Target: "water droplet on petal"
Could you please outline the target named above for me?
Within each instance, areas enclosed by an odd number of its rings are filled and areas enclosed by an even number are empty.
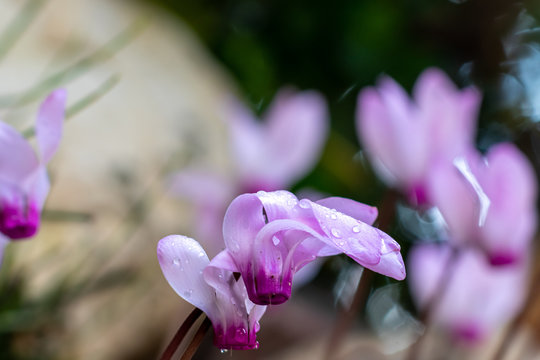
[[[188,289],[184,291],[183,295],[188,298],[191,297],[191,296],[193,292],[193,290],[192,289]]]
[[[280,240],[276,237],[274,236],[272,239],[274,245],[277,246],[280,242]]]
[[[242,327],[237,329],[237,334],[240,336],[245,336],[247,333],[246,329]]]
[[[205,255],[205,253],[201,251],[198,255],[200,257],[204,257]]]
[[[343,241],[339,241],[338,245],[339,243],[339,246],[344,246],[345,244],[345,242]]]
[[[220,353],[222,353],[223,354],[228,352],[228,349],[220,349]]]
[[[300,208],[306,209],[310,207],[309,200],[305,199],[301,199],[303,200],[300,200],[298,204]]]
[[[340,238],[341,236],[341,234],[339,230],[335,228],[332,228],[331,231],[332,236],[334,236],[336,238]]]
[[[174,260],[173,258],[173,264],[177,266],[178,266],[182,263],[181,262],[179,259],[175,258]]]
[[[355,233],[359,233],[361,231],[360,226],[354,226],[352,229],[353,232]]]

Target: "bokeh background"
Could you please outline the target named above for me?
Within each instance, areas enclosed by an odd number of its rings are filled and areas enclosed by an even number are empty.
[[[20,20],[22,26],[0,63],[0,118],[23,130],[31,124],[40,99],[52,85],[68,88],[70,105],[114,78],[115,85],[67,123],[61,149],[49,167],[54,186],[47,203],[42,230],[35,239],[8,245],[0,275],[0,359],[156,359],[192,307],[172,291],[162,276],[154,253],[158,239],[172,233],[193,234],[194,212],[190,203],[171,197],[166,188],[166,175],[197,163],[227,174],[233,171],[219,105],[222,97],[233,92],[258,114],[264,113],[278,89],[286,84],[301,89],[315,89],[327,97],[332,128],[319,164],[293,190],[309,188],[328,194],[352,198],[381,208],[389,193],[363,157],[353,124],[358,90],[375,83],[380,74],[390,75],[409,91],[421,70],[434,65],[444,70],[460,87],[475,84],[484,94],[477,139],[480,151],[503,139],[517,144],[538,171],[540,160],[540,2],[534,1],[495,0],[323,1],[176,1],[78,0],[24,1],[6,0],[0,3],[0,31]],[[262,321],[261,350],[221,354],[211,345],[212,335],[208,334],[195,358],[283,359],[322,358],[330,345],[333,329],[353,297],[347,289],[358,284],[358,269],[349,259],[337,257],[325,263],[313,281],[299,289],[288,304],[270,309]],[[361,305],[339,345],[330,351],[339,359],[371,359],[402,358],[406,347],[422,331],[406,285],[376,275],[368,289],[373,301]],[[540,339],[540,301],[538,297],[529,307],[508,357],[534,356]],[[387,231],[401,243],[405,254],[415,236],[408,228],[419,221],[383,206],[389,219]],[[440,358],[491,358],[501,335],[484,346]],[[381,320],[397,302],[398,320],[390,328]],[[19,102],[30,92],[36,98]]]

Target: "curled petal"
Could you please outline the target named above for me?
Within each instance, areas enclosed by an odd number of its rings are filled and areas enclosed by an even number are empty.
[[[48,96],[41,105],[37,116],[36,125],[36,136],[41,156],[41,160],[44,164],[48,163],[57,150],[62,136],[62,132],[65,113],[65,108],[67,93],[64,89],[57,89]]]

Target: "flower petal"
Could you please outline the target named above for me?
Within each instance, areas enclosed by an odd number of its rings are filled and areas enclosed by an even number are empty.
[[[34,151],[26,139],[12,127],[5,123],[0,122],[0,149],[5,149],[0,152],[0,180],[9,183],[21,186],[29,175],[33,173],[37,168],[39,163]]]
[[[525,156],[512,144],[503,143],[492,147],[487,155],[488,165],[480,175],[480,180],[487,195],[491,200],[491,205],[488,211],[485,223],[481,230],[482,243],[495,261],[518,261],[527,254],[529,245],[532,240],[536,227],[536,211],[535,207],[537,195],[536,179],[531,165]]]
[[[206,254],[198,242],[188,237],[177,235],[170,235],[160,240],[157,247],[157,255],[163,273],[170,285],[176,292],[180,296],[185,300],[203,311],[210,317],[216,312],[215,297],[215,291],[204,281],[202,273],[205,268],[210,262]]]
[[[475,341],[482,340],[509,321],[520,309],[525,299],[528,267],[527,261],[516,266],[496,267],[490,266],[486,261],[485,256],[476,250],[465,250],[451,265],[447,262],[449,251],[448,247],[430,245],[412,250],[410,261],[410,280],[414,298],[418,299],[421,306],[425,306],[428,292],[432,294],[439,287],[437,283],[443,279],[443,272],[452,271],[437,306],[434,310],[434,320],[447,328],[455,335],[464,340]]]
[[[421,181],[427,165],[428,155],[428,130],[414,105],[400,86],[388,77],[382,77],[378,84],[378,88],[366,88],[359,93],[356,118],[358,135],[366,151],[379,175],[390,185],[405,188],[412,186]]]
[[[376,207],[373,207],[350,199],[339,197],[329,197],[316,201],[316,203],[325,207],[329,208],[334,209],[342,213],[352,217],[365,223],[371,226],[375,221],[378,215],[378,211]]]
[[[413,93],[421,114],[430,128],[430,148],[432,153],[451,161],[457,156],[463,154],[474,142],[477,117],[481,101],[481,93],[474,87],[459,90],[442,70],[434,68],[429,68],[422,73],[416,83]]]
[[[48,163],[57,150],[62,136],[62,132],[65,113],[65,109],[67,93],[64,89],[57,89],[50,94],[41,105],[38,113],[35,127],[36,129],[36,136],[41,158],[41,162],[45,164]]]
[[[273,162],[266,165],[265,175],[281,188],[286,188],[299,179],[312,169],[320,157],[328,132],[328,115],[326,102],[320,94],[314,91],[308,91],[297,93],[286,89],[280,91],[276,96],[265,118],[268,145],[266,150],[270,152],[268,156]]]

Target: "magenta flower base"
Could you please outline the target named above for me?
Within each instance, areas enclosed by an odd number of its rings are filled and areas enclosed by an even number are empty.
[[[232,326],[225,330],[220,326],[214,326],[214,345],[220,349],[227,350],[247,350],[256,349],[259,347],[259,343],[256,339],[256,334],[254,329],[247,329],[243,327]]]
[[[281,276],[268,274],[261,270],[254,278],[252,271],[248,271],[247,274],[242,275],[245,280],[246,287],[250,300],[259,305],[278,305],[284,303],[290,298],[292,289],[292,270]]]
[[[39,212],[35,205],[31,204],[25,209],[9,204],[4,203],[0,212],[0,232],[14,240],[32,237],[38,230],[40,222]]]

